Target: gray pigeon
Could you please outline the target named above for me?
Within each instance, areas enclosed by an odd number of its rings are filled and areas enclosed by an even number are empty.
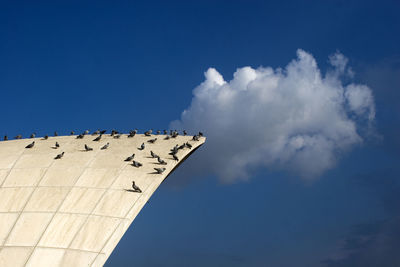
[[[22,139],[22,135],[18,135],[14,138],[17,139]]]
[[[28,144],[25,148],[31,148],[35,145],[35,141],[31,142],[33,143]]]
[[[104,150],[108,148],[109,147],[109,143],[105,144],[102,148],[101,146],[101,150]]]
[[[87,151],[91,151],[94,149],[90,147],[88,147],[85,143],[85,150]]]
[[[136,185],[134,181],[132,181],[132,187],[135,192],[142,193],[141,189]]]
[[[145,145],[143,142],[142,145],[141,144],[140,148],[137,149],[139,150],[144,150],[145,149]]]
[[[35,138],[36,134],[37,133],[32,133],[30,136],[30,138]]]
[[[59,143],[57,142],[56,141],[55,146],[56,149],[60,147]]]
[[[186,130],[183,130],[183,135],[186,136],[187,134]]]
[[[114,135],[113,138],[118,139],[121,137],[121,134],[116,134],[118,135]]]
[[[163,130],[163,134],[166,135],[168,134],[167,130]]]
[[[83,139],[84,137],[84,135],[83,134],[79,134],[76,138],[77,139]]]
[[[131,154],[133,155],[128,157],[124,160],[126,161],[130,161],[134,159],[135,155],[136,154]]]
[[[167,165],[167,162],[166,162],[159,157],[157,159],[159,163],[159,164],[166,165]]]
[[[61,159],[63,157],[64,153],[65,152],[63,152],[59,154],[53,159]]]
[[[170,139],[170,137],[168,135],[163,139],[166,140]]]
[[[157,155],[152,151],[150,151],[150,153],[153,159],[154,158],[160,157]]]
[[[56,130],[54,133],[54,136],[58,136],[58,132]]]
[[[42,138],[45,140],[49,139],[48,138],[48,135],[46,135]]]
[[[142,166],[142,163],[141,163],[137,161],[133,160],[132,164],[134,167],[138,167],[137,168]]]
[[[162,132],[159,130],[156,132],[157,134],[158,135]]]
[[[156,142],[157,138],[153,138],[155,139],[151,139],[146,142],[153,144]]]
[[[166,169],[167,168],[154,168],[154,171],[155,169],[158,174],[162,174]]]
[[[99,136],[92,140],[95,141],[100,141],[102,136],[101,133]]]
[[[179,161],[178,157],[174,154],[172,156],[175,161]]]
[[[8,136],[6,135],[5,135],[3,140],[6,141],[8,140]]]

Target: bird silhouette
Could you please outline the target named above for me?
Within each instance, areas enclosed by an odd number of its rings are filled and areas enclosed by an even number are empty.
[[[105,144],[102,148],[101,146],[101,150],[104,150],[108,148],[109,147],[109,143]]]
[[[92,140],[95,141],[100,141],[102,136],[101,133],[99,136]]]
[[[141,163],[137,161],[133,160],[132,164],[134,167],[138,167],[137,168],[142,166],[142,163]]]
[[[91,151],[94,149],[90,147],[85,144],[85,146],[84,146],[86,151]]]
[[[166,169],[167,168],[154,168],[154,171],[155,169],[158,174],[162,174]]]
[[[157,157],[157,159],[159,163],[159,164],[166,165],[167,165],[167,162],[166,162],[159,157]]]
[[[155,139],[151,139],[147,141],[147,142],[152,144],[156,142],[157,138],[153,138]]]
[[[59,154],[53,159],[61,159],[63,157],[64,153],[65,152],[63,152]]]
[[[125,161],[130,161],[134,159],[135,155],[136,154],[132,154],[132,155],[126,158]]]
[[[28,144],[25,148],[31,148],[35,145],[35,141],[31,142],[33,143]]]
[[[55,146],[56,149],[60,147],[59,143],[57,142],[56,141]]]
[[[145,149],[145,145],[143,142],[142,145],[137,149],[140,150],[144,150]]]
[[[142,190],[136,185],[134,181],[132,181],[132,187],[135,192],[142,193]]]
[[[179,161],[178,157],[174,154],[172,156],[175,161]]]

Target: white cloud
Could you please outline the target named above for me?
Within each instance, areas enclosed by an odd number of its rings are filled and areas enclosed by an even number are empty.
[[[347,59],[339,52],[329,58],[333,69],[323,77],[312,55],[302,50],[297,50],[297,59],[289,63],[285,69],[274,69],[270,67],[261,67],[256,69],[245,67],[237,69],[232,80],[226,82],[221,74],[213,68],[209,68],[205,74],[205,81],[194,89],[191,105],[182,114],[180,120],[174,121],[170,125],[172,129],[202,130],[207,137],[207,141],[198,157],[195,165],[218,175],[222,181],[227,183],[249,178],[252,169],[259,167],[287,169],[304,178],[315,178],[327,170],[335,166],[339,155],[363,140],[357,132],[358,120],[365,117],[370,121],[374,120],[375,113],[374,100],[370,88],[364,85],[351,84],[345,87],[339,77],[348,74]]]

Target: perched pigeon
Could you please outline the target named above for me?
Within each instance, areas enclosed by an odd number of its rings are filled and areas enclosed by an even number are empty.
[[[175,161],[179,161],[178,157],[174,154],[172,156]]]
[[[63,157],[64,153],[65,152],[63,152],[59,154],[53,159],[61,159]]]
[[[17,139],[22,139],[22,135],[18,135],[14,138]]]
[[[141,144],[140,148],[137,149],[139,150],[144,150],[145,149],[145,145],[143,142],[142,145]]]
[[[146,142],[151,143],[152,143],[152,144],[156,142],[157,138],[153,138],[155,139],[151,139]]]
[[[91,151],[94,149],[90,147],[85,144],[85,150],[87,151]]]
[[[163,134],[166,135],[168,134],[167,130],[163,130]]]
[[[162,174],[166,169],[167,168],[154,168],[154,171],[155,169],[158,174]]]
[[[4,137],[4,141],[7,141],[8,140],[8,136],[6,134]]]
[[[84,137],[84,135],[83,134],[79,134],[76,138],[77,139],[83,139]]]
[[[128,136],[129,137],[134,137],[136,135],[137,131],[137,129],[136,129],[132,131],[131,130]]]
[[[144,133],[145,136],[151,136],[152,130],[152,129],[149,130]]]
[[[124,160],[127,161],[132,161],[134,159],[135,155],[136,154],[131,154],[133,155],[128,157]]]
[[[95,141],[100,141],[102,136],[101,133],[99,136],[92,140]]]
[[[170,137],[168,135],[163,139],[166,140],[170,139]]]
[[[42,138],[45,140],[49,139],[48,138],[48,135],[46,135]]]
[[[157,159],[159,163],[159,164],[166,165],[167,165],[167,162],[166,162],[159,157]]]
[[[186,141],[185,146],[190,149],[192,148],[192,145],[188,142],[187,143]]]
[[[203,133],[199,131],[198,135],[201,137],[203,136]]]
[[[156,132],[157,134],[158,135],[162,132],[159,130]]]
[[[157,155],[152,151],[150,151],[150,153],[153,159],[154,158],[160,157]]]
[[[108,148],[109,147],[109,143],[105,144],[102,148],[101,146],[101,150],[104,150]]]
[[[180,149],[184,149],[185,147],[185,143],[184,143],[178,147],[178,151]]]
[[[194,135],[192,139],[194,141],[199,141],[199,136],[198,135]]]
[[[186,136],[187,134],[186,130],[183,130],[183,135]]]
[[[34,133],[33,132],[30,136],[30,138],[35,138],[36,134]]]
[[[132,164],[134,167],[138,167],[137,168],[142,166],[142,163],[141,163],[137,161],[133,160]]]
[[[56,130],[54,133],[54,136],[58,136],[58,132]]]
[[[25,148],[31,148],[35,145],[35,141],[31,142],[33,143],[28,144]]]
[[[134,181],[132,181],[132,187],[135,192],[142,193],[141,189],[136,185]]]
[[[100,134],[100,130],[97,130],[93,132],[92,135],[92,136]]]
[[[118,139],[121,137],[121,134],[116,134],[118,135],[114,135],[113,138]]]
[[[104,130],[100,131],[100,133],[101,135],[106,133],[107,130]]]
[[[55,148],[59,148],[60,146],[58,142],[55,143]]]

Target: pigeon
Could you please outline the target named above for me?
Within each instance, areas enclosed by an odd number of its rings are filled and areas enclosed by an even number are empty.
[[[8,140],[8,136],[6,134],[4,137],[4,141],[7,141]]]
[[[102,148],[101,146],[101,150],[104,150],[108,148],[109,147],[109,143],[105,144]]]
[[[199,141],[199,136],[198,135],[194,135],[192,139],[194,141]]]
[[[185,147],[185,143],[184,143],[178,147],[178,151],[180,149],[184,149]]]
[[[114,135],[114,137],[112,138],[119,139],[121,136],[121,134],[117,134],[119,135]]]
[[[192,148],[192,145],[188,142],[187,143],[186,141],[185,146],[190,149]]]
[[[128,136],[129,137],[134,137],[136,135],[137,131],[137,129],[136,129],[132,131],[131,130]]]
[[[152,151],[150,151],[150,153],[153,159],[154,158],[160,157],[157,155]]]
[[[162,174],[166,169],[167,168],[154,168],[158,174]]]
[[[134,181],[132,181],[132,187],[135,192],[142,193],[141,189],[136,185]]]
[[[130,161],[134,159],[135,155],[136,154],[131,154],[133,155],[128,157],[124,160],[126,161]]]
[[[146,142],[153,144],[156,142],[157,138],[153,138],[155,139],[151,139]]]
[[[101,135],[106,133],[107,130],[104,130],[100,131],[100,133]]]
[[[145,149],[145,145],[143,142],[142,145],[141,144],[140,148],[137,149],[139,150],[144,150]]]
[[[60,147],[59,143],[57,142],[56,141],[55,146],[56,149]]]
[[[144,133],[145,136],[151,136],[152,130],[152,129],[149,130]]]
[[[92,135],[92,136],[100,134],[100,130],[97,130],[93,132]]]
[[[35,141],[31,142],[33,143],[28,144],[25,148],[31,148],[35,145]]]
[[[22,135],[18,135],[14,138],[17,139],[22,139]]]
[[[168,134],[167,130],[163,130],[163,134],[166,135]]]
[[[63,157],[64,153],[65,152],[63,152],[59,154],[53,159],[61,159]]]
[[[157,157],[157,159],[159,163],[159,164],[166,165],[167,165],[167,162],[166,162],[159,157]]]
[[[202,137],[203,135],[203,133],[199,131],[198,136]]]
[[[58,132],[56,130],[54,133],[54,136],[58,136]]]
[[[83,139],[84,137],[84,135],[83,134],[79,134],[76,138],[77,139]]]
[[[87,151],[91,151],[94,149],[90,147],[85,144],[85,150]]]
[[[30,136],[30,138],[35,138],[36,134],[34,133],[33,132]]]
[[[137,168],[142,166],[142,163],[141,163],[137,161],[133,160],[132,164],[134,167],[138,167]]]
[[[102,136],[101,133],[99,136],[92,140],[95,141],[100,141],[100,140]]]
[[[76,132],[72,131],[71,130],[70,135],[74,135],[75,133]]]
[[[170,139],[170,137],[168,135],[163,139],[166,140]]]
[[[43,140],[47,140],[48,139],[48,135],[45,135],[43,138]]]
[[[178,132],[176,130],[174,131],[173,132],[171,136],[172,138],[176,138],[178,136]]]
[[[174,154],[172,156],[175,161],[179,161],[178,157]]]
[[[113,129],[111,132],[110,136],[113,136],[119,133],[119,132]]]
[[[187,134],[186,130],[183,130],[183,135],[186,136]]]
[[[159,130],[156,132],[158,136],[159,134],[160,136],[161,131]]]

